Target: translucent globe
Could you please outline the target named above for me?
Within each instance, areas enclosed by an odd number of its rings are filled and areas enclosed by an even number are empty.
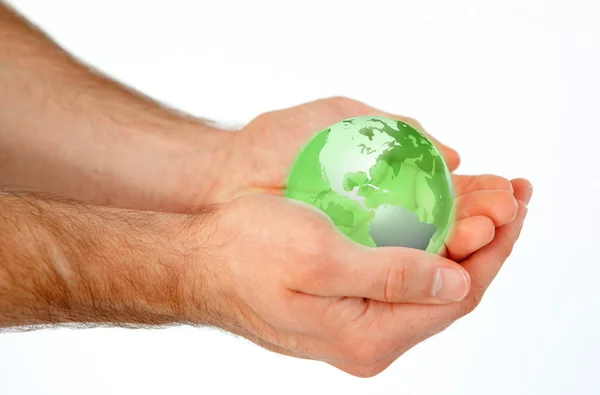
[[[348,237],[356,242],[370,247],[395,246],[414,248],[436,253],[442,248],[452,226],[454,213],[454,194],[450,172],[441,154],[427,137],[406,123],[385,117],[363,116],[341,121],[315,135],[301,151],[292,168],[287,182],[286,197],[313,205],[329,216],[337,228]]]

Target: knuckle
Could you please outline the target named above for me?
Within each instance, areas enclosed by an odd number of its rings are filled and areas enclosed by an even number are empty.
[[[330,108],[340,116],[345,118],[350,117],[361,115],[366,115],[373,111],[371,108],[365,104],[361,102],[347,97],[341,96],[329,97],[331,98],[326,99],[326,103],[328,104]]]
[[[491,205],[488,209],[490,214],[494,219],[498,223],[502,224],[513,219],[516,214],[517,207],[516,202],[514,198],[510,192],[506,191],[494,192],[494,198],[495,204]]]
[[[484,188],[502,190],[512,191],[512,185],[510,181],[504,177],[492,174],[483,174],[473,179],[473,181],[477,183],[477,186]]]
[[[248,124],[258,129],[267,129],[272,126],[276,118],[276,111],[269,111],[260,114],[253,118]]]
[[[481,248],[482,244],[491,242],[495,236],[496,228],[493,220],[486,216],[480,216],[462,226],[458,227],[457,231],[454,237],[459,238],[464,245],[469,250],[473,250]],[[477,225],[478,232],[472,232],[471,230],[473,225]]]
[[[344,107],[349,105],[353,105],[355,101],[354,100],[344,96],[334,96],[327,99],[327,101],[332,105],[340,107]]]
[[[384,286],[384,300],[389,303],[397,302],[403,300],[408,295],[407,282],[407,278],[408,266],[404,264],[398,267],[389,267],[387,275],[386,282]]]
[[[513,190],[512,183],[507,179],[503,177],[499,176],[490,176],[494,178],[493,179],[492,183],[495,184],[496,189],[508,190],[506,191],[511,191]]]
[[[465,184],[465,189],[470,190],[477,190],[477,189],[485,187],[486,185],[489,181],[485,181],[487,180],[487,176],[483,176],[477,177],[478,176],[474,176],[466,179],[467,180]]]
[[[475,242],[474,240],[470,240],[470,246],[473,248],[478,247],[481,243],[481,239],[484,239],[488,243],[492,241],[495,237],[496,229],[494,223],[490,218],[486,217],[482,217],[483,225],[479,234],[479,236],[476,234],[472,234],[467,237],[472,239],[478,237],[478,240]]]
[[[469,232],[468,229],[459,228],[458,232],[456,232],[458,236],[461,240],[461,243],[465,243],[463,248],[470,249],[474,249],[479,243],[479,238],[481,237],[479,233]],[[450,246],[453,247],[455,246]]]

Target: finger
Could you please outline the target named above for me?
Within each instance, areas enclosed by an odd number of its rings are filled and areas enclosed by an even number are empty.
[[[468,257],[461,265],[469,272],[471,280],[471,288],[469,294],[461,302],[447,305],[440,305],[436,306],[400,304],[393,305],[389,312],[381,320],[387,322],[390,327],[399,325],[399,317],[402,317],[402,323],[412,323],[411,327],[415,336],[422,332],[434,331],[442,326],[447,325],[471,311],[478,305],[487,289],[512,251],[520,233],[527,211],[526,205],[524,201],[531,197],[531,185],[527,180],[519,179],[512,181],[515,192],[515,196],[518,200],[518,209],[516,218],[510,223],[497,228],[493,241]]]
[[[481,175],[453,175],[453,184],[456,191],[456,197],[473,192],[483,190],[505,190],[513,193],[514,189],[512,183],[508,180],[506,178],[495,175],[487,174]]]
[[[514,194],[515,198],[524,202],[527,204],[530,202],[533,192],[533,187],[531,183],[527,180],[523,178],[517,178],[519,179],[510,180],[514,190]]]
[[[332,248],[330,262],[317,264],[318,268],[305,270],[312,265],[305,265],[297,270],[306,272],[291,276],[301,282],[296,285],[296,290],[315,295],[327,297],[349,297],[364,298],[393,303],[448,303],[462,300],[469,289],[469,279],[465,270],[459,265],[445,258],[416,249],[396,247],[363,248],[346,243],[338,248]]]
[[[459,197],[455,199],[457,208],[456,215],[456,220],[477,216],[486,216],[493,220],[495,226],[500,226],[511,222],[515,218],[517,211],[517,202],[513,194],[507,191],[501,190],[485,191],[476,191]]]
[[[517,217],[510,223],[497,228],[493,241],[471,255],[460,264],[469,272],[471,280],[471,286],[469,294],[460,302],[446,305],[421,305],[395,304],[381,320],[386,322],[391,327],[398,325],[401,316],[403,324],[411,323],[411,330],[416,337],[421,332],[433,331],[443,325],[447,325],[470,312],[478,305],[487,289],[512,251],[521,229],[526,212],[526,205],[520,200]]]
[[[453,261],[460,262],[471,254],[488,244],[493,240],[495,233],[495,224],[488,216],[473,216],[455,222],[451,236],[446,246],[447,253],[447,257]]]
[[[470,288],[470,281],[468,276],[461,266],[447,259],[415,249],[394,247],[381,247],[376,249],[369,249],[362,258],[345,261],[349,263],[340,272],[338,278],[335,282],[345,296],[363,297],[389,303],[414,303],[437,304],[449,303],[462,300]],[[354,280],[354,286],[350,281]]]
[[[469,258],[463,262],[463,266],[470,274],[477,286],[472,292],[471,298],[479,300],[483,293],[488,287],[499,271],[505,261],[511,253],[521,230],[527,211],[525,203],[519,200],[518,212],[516,219],[512,222],[497,229],[495,238],[491,243],[474,254]]]

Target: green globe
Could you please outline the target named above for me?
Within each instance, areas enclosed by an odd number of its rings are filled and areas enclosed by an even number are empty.
[[[427,137],[404,122],[384,117],[362,116],[341,121],[315,135],[300,153],[291,170],[286,189],[286,197],[313,205],[329,216],[340,231],[356,242],[370,247],[395,246],[414,248],[436,253],[440,250],[449,234],[454,218],[454,194],[450,172],[441,154]]]

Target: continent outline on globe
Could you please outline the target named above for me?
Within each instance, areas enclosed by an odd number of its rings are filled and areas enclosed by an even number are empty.
[[[304,202],[316,207],[330,217],[337,228],[349,238],[363,245],[374,247],[390,245],[417,248],[436,253],[441,249],[450,232],[454,218],[454,193],[450,172],[441,154],[426,136],[411,126],[401,121],[381,116],[360,116],[341,121],[317,133],[302,149],[291,169],[286,187],[286,197]]]

